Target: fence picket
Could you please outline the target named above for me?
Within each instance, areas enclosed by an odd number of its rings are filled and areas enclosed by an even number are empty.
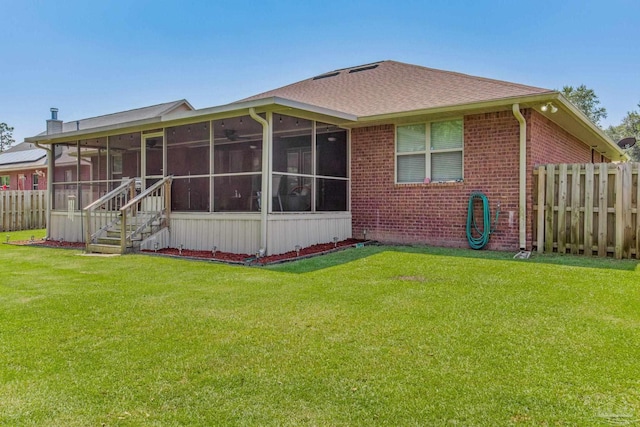
[[[566,219],[567,185],[568,164],[561,164],[559,168],[558,209],[558,252],[562,253],[566,253]]]
[[[538,206],[537,219],[537,251],[542,254],[544,247],[545,219],[545,209],[543,208],[545,204],[545,183],[546,175],[544,165],[538,169],[538,184],[537,188],[538,192],[537,199]]]
[[[599,209],[598,216],[598,256],[603,257],[607,256],[608,223],[607,219],[608,215],[608,165],[603,163],[599,165],[599,178],[598,209]]]
[[[17,191],[0,191],[0,231],[11,231],[42,228],[46,228],[46,210],[47,198],[45,190],[23,191]]]
[[[538,251],[551,252],[556,248],[557,252],[566,253],[568,249],[572,254],[582,253],[590,255],[606,256],[612,254],[617,258],[633,258],[640,259],[640,163],[606,164],[590,164],[565,164],[540,166],[534,173],[538,175],[537,186],[537,220],[533,242],[537,245]]]
[[[579,254],[580,228],[580,211],[581,185],[581,169],[579,164],[573,164],[571,171],[572,178],[571,199],[570,233],[571,254]]]
[[[554,211],[555,181],[555,165],[547,165],[547,170],[546,177],[547,177],[546,188],[545,223],[545,252],[552,252],[553,250],[554,236],[556,235],[554,232]]]
[[[593,204],[594,192],[594,165],[591,163],[585,165],[585,183],[584,187],[585,191],[584,214],[584,249],[583,253],[590,256],[593,254],[593,220],[594,208]]]

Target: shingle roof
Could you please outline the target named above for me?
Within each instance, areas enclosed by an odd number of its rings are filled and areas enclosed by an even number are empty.
[[[411,111],[455,105],[459,105],[554,92],[552,90],[435,69],[393,61],[379,62],[330,72],[241,100],[246,101],[276,96],[356,115],[362,117]]]
[[[119,112],[111,114],[78,120],[74,120],[63,123],[63,127],[62,132],[70,132],[78,130],[90,129],[130,122],[154,118],[158,117],[171,111],[185,104],[187,109],[192,110],[193,108],[185,99],[181,100],[164,103],[146,107]],[[45,131],[39,135],[47,134]]]

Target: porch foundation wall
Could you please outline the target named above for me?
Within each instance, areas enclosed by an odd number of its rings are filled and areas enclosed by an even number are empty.
[[[335,237],[340,241],[352,237],[352,219],[350,213],[338,213],[334,214],[295,214],[273,215],[269,216],[268,241],[268,254],[279,254],[295,250],[295,246],[306,247],[321,243],[331,243]]]

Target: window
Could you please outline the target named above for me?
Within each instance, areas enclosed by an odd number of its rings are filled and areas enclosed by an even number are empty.
[[[433,122],[425,124],[417,124],[397,127],[396,146],[396,183],[417,183],[455,181],[463,179],[463,120],[454,120]]]
[[[37,174],[33,174],[32,177],[32,189],[35,190],[39,190],[39,175]]]
[[[0,176],[0,189],[8,189],[10,185],[10,176],[8,175],[3,175],[5,176]]]

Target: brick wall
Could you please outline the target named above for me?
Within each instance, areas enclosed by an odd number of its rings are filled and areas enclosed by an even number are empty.
[[[543,164],[576,163],[584,163],[591,162],[591,150],[590,146],[582,142],[559,127],[542,114],[533,110],[528,120],[529,124],[528,134],[531,134],[530,158],[530,166],[533,167]],[[602,161],[598,153],[596,157],[596,162]]]
[[[464,183],[394,184],[395,160],[394,144],[395,138],[395,125],[373,126],[353,129],[351,135],[352,169],[352,184],[351,203],[354,237],[361,238],[366,229],[367,238],[396,243],[421,243],[441,246],[468,247],[466,235],[467,204],[472,191],[482,191],[489,199],[492,222],[498,202],[501,210],[495,233],[491,235],[487,248],[495,250],[517,250],[519,246],[518,211],[519,189],[519,124],[510,111],[464,116]],[[539,163],[586,162],[591,160],[590,148],[564,131],[535,111],[523,110],[527,124],[528,165],[527,182],[527,248],[531,245],[533,165]]]

